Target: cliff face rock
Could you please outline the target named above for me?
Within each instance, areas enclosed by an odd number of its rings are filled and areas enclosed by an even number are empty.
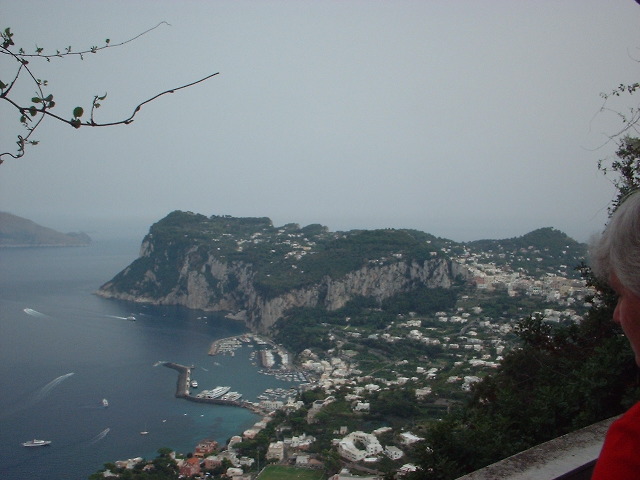
[[[350,273],[341,279],[336,280],[326,276],[323,282],[306,289],[295,290],[270,300],[258,302],[255,308],[248,310],[252,314],[248,319],[252,325],[259,321],[261,330],[270,328],[288,309],[295,307],[315,307],[320,305],[329,310],[339,309],[355,297],[372,297],[378,300],[384,300],[396,294],[408,291],[417,286],[422,285],[432,288],[450,288],[455,281],[460,279],[469,280],[470,276],[466,268],[450,260],[438,259],[420,263],[413,262],[409,263],[401,261],[390,265],[375,267],[365,267]]]
[[[339,309],[354,297],[373,297],[379,301],[420,286],[450,288],[455,281],[468,280],[471,276],[465,267],[445,257],[434,256],[424,260],[411,259],[399,254],[387,257],[383,260],[367,261],[360,267],[341,275],[322,275],[317,281],[266,293],[257,278],[259,267],[245,260],[229,259],[214,246],[166,244],[151,233],[143,242],[138,259],[109,282],[103,285],[97,293],[104,297],[162,305],[179,305],[194,309],[231,312],[235,318],[244,320],[251,329],[265,333],[290,309],[296,307],[321,307],[331,310]]]
[[[257,331],[266,332],[291,308],[322,306],[329,310],[338,309],[355,297],[362,296],[383,300],[419,285],[448,288],[458,279],[470,279],[466,268],[450,260],[438,259],[425,262],[421,264],[402,262],[380,267],[365,267],[350,273],[344,278],[335,280],[328,276],[319,284],[286,292],[273,298],[266,298],[259,294],[252,281],[254,274],[250,265],[240,263],[226,264],[212,258],[198,269],[193,269],[188,254],[181,268],[178,281],[165,295],[151,296],[143,292],[161,287],[153,270],[146,271],[137,287],[126,292],[117,290],[115,282],[108,282],[100,288],[98,294],[104,297],[162,305],[179,305],[195,309],[241,313],[237,317],[246,321],[249,326]]]

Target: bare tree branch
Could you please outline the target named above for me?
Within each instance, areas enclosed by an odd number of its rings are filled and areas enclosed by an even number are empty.
[[[94,46],[84,50],[76,52],[72,51],[71,46],[66,47],[62,52],[59,50],[54,54],[43,54],[43,49],[36,46],[36,53],[29,54],[20,49],[19,55],[24,58],[41,58],[49,61],[54,58],[61,58],[69,56],[78,56],[82,58],[85,54],[96,53],[101,50],[122,46],[132,42],[163,25],[171,26],[168,22],[162,21],[155,26],[127,40],[118,43],[112,44],[109,39],[106,40],[104,45],[100,47]],[[14,55],[5,48],[0,50],[0,53]]]
[[[125,41],[115,44],[111,44],[109,38],[103,47],[93,47],[77,52],[72,52],[71,47],[67,47],[63,53],[59,51],[55,54],[43,54],[43,48],[36,47],[36,53],[28,54],[21,49],[16,53],[10,49],[14,45],[12,33],[8,27],[0,33],[2,40],[0,47],[0,53],[12,57],[19,65],[12,80],[7,85],[0,79],[0,98],[18,111],[23,129],[27,132],[26,135],[17,135],[17,153],[8,152],[0,153],[0,165],[6,156],[15,159],[24,157],[26,145],[36,145],[38,141],[30,139],[32,135],[45,118],[51,118],[76,128],[83,126],[92,127],[105,127],[119,125],[127,125],[133,122],[134,118],[144,105],[154,101],[160,97],[201,83],[219,74],[218,72],[206,76],[198,80],[161,92],[138,104],[129,117],[117,121],[101,123],[95,121],[95,110],[100,107],[102,101],[106,99],[106,92],[104,96],[95,95],[92,101],[89,119],[82,122],[81,118],[84,114],[84,109],[80,107],[75,108],[71,119],[65,118],[50,111],[56,105],[52,94],[45,96],[42,86],[48,86],[48,81],[39,79],[34,74],[29,64],[29,59],[36,58],[43,58],[49,62],[53,59],[74,55],[83,59],[83,54],[94,53],[107,48],[118,47],[130,43],[163,25],[171,25],[164,21],[151,28]],[[35,86],[37,92],[36,97],[31,98],[31,104],[20,104],[9,96],[13,88],[25,72],[29,79]]]

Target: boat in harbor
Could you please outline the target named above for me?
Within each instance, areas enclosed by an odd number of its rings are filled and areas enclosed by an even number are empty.
[[[225,394],[229,391],[231,387],[227,386],[218,386],[211,390],[204,390],[196,396],[198,398],[215,399]]]
[[[190,384],[192,388],[197,388],[198,386],[198,382],[196,380],[192,380]]]
[[[46,440],[44,440],[35,439],[22,443],[22,446],[27,447],[34,447],[47,446],[51,444],[53,442]]]
[[[241,398],[243,394],[236,392],[228,392],[221,396],[220,399],[223,400],[231,401],[235,401]]]

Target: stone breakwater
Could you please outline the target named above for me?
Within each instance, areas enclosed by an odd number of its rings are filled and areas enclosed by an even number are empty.
[[[196,368],[193,366],[186,366],[179,364],[171,362],[162,363],[164,366],[175,370],[179,372],[177,383],[175,396],[179,398],[185,398],[189,397],[189,386],[191,371]]]
[[[229,400],[204,398],[200,398],[190,395],[190,391],[189,389],[191,372],[196,366],[187,366],[171,362],[164,362],[164,366],[175,370],[179,372],[176,388],[176,392],[175,396],[178,398],[183,398],[192,402],[232,406],[246,408],[257,414],[264,415],[268,413],[258,406],[253,403],[246,401]]]

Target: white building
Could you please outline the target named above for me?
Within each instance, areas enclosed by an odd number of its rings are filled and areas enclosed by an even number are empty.
[[[424,438],[416,436],[410,432],[404,432],[400,434],[402,441],[405,445],[409,445],[414,443],[420,441],[424,440]]]
[[[397,472],[401,475],[405,475],[409,473],[414,472],[418,469],[416,466],[412,464],[404,464]]]
[[[270,443],[266,455],[266,459],[275,459],[281,461],[284,457],[284,442],[280,441]]]
[[[360,461],[370,455],[375,455],[383,451],[382,447],[375,435],[366,433],[361,431],[356,431],[349,434],[338,442],[338,452],[342,457],[352,461]],[[355,442],[357,441],[365,445],[365,450],[362,450],[356,447]]]
[[[400,458],[404,455],[403,451],[397,447],[393,446],[387,446],[384,451],[385,455],[391,459],[392,460],[396,460]]]
[[[353,462],[357,462],[363,460],[366,456],[366,452],[357,448],[351,439],[346,439],[346,438],[339,441],[338,446],[338,452],[341,457]]]
[[[284,406],[284,402],[280,400],[263,400],[259,402],[260,406],[267,410],[271,410],[271,411],[279,409],[283,407]]]
[[[382,477],[376,476],[359,476],[353,475],[346,469],[342,469],[340,472],[329,478],[329,480],[349,480],[353,479],[360,480],[378,480]]]
[[[294,436],[289,438],[285,438],[284,441],[285,445],[291,448],[298,449],[303,449],[307,448],[315,441],[315,437],[311,436],[312,435],[307,436],[304,432],[301,436]]]

